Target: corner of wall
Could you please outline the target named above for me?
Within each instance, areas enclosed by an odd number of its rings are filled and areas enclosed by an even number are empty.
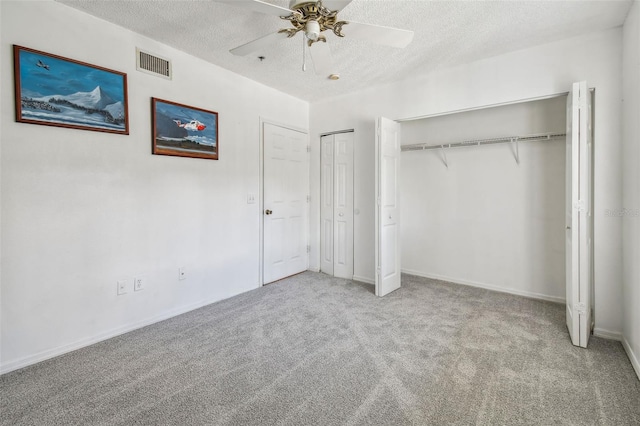
[[[640,380],[640,359],[633,350],[627,339],[623,336],[622,341],[623,346],[638,377]]]
[[[0,143],[0,308],[2,305],[2,275],[1,271],[3,270],[2,265],[2,230],[2,195],[3,193],[1,189],[2,187],[2,144]],[[0,369],[2,365],[2,323],[2,316],[0,311]],[[2,120],[0,116],[0,141],[2,140]],[[2,5],[0,2],[0,23],[2,23]],[[0,99],[2,99],[2,86],[0,83]]]
[[[623,285],[623,296],[622,309],[623,313],[622,342],[625,350],[639,378],[640,374],[640,304],[640,268],[637,264],[637,257],[640,252],[640,174],[637,169],[637,165],[640,161],[640,126],[637,120],[640,113],[640,1],[634,0],[623,27],[623,65],[622,70],[623,104],[622,130],[623,140],[623,213]]]

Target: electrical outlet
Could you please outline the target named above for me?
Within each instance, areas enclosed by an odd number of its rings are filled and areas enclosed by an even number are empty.
[[[254,193],[248,193],[247,198],[247,203],[250,204],[255,204],[256,202],[256,194]]]
[[[146,277],[142,276],[138,276],[134,277],[134,291],[140,291],[144,289],[146,284]]]
[[[178,272],[178,276],[179,280],[185,280],[187,277],[187,272],[186,267],[180,267]]]
[[[117,294],[119,295],[123,295],[127,293],[128,283],[128,281],[126,280],[118,280],[117,283]]]

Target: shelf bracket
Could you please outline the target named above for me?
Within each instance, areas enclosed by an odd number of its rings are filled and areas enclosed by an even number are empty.
[[[442,155],[442,160],[444,164],[447,169],[449,168],[448,161],[445,149],[444,150],[444,145],[442,145],[440,146]]]
[[[520,164],[519,151],[519,138],[511,138],[511,144],[515,160],[518,165]]]

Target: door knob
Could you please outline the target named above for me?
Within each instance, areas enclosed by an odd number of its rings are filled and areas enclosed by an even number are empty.
[[[267,209],[266,211],[265,209],[265,214],[267,215],[271,215],[273,212],[271,210]]]

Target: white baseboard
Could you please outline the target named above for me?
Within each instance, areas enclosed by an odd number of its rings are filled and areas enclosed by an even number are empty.
[[[373,285],[375,285],[375,279],[361,276],[354,275],[353,277],[353,281],[356,281],[365,283]]]
[[[517,295],[521,296],[564,304],[566,298],[553,296],[510,288],[496,286],[484,283],[460,279],[433,274],[426,273],[418,271],[403,269],[402,272],[408,274],[428,278],[440,280],[458,284],[476,287],[494,291]]]
[[[638,377],[639,380],[640,378],[640,363],[638,358],[634,352],[633,351],[629,343],[623,334],[622,339],[622,344]]]
[[[35,354],[2,364],[0,364],[0,375],[44,361],[64,354],[126,333],[179,315],[202,307],[219,301],[224,299],[209,300],[201,301],[185,306],[167,311],[159,315],[147,319],[110,330],[88,338],[81,339],[73,343],[46,350]],[[232,297],[235,295],[231,295],[227,297]]]
[[[612,331],[599,328],[594,328],[593,333],[594,336],[609,339],[618,341],[622,341],[623,337],[621,333],[619,332],[614,332]]]
[[[309,267],[308,270],[312,272],[320,272],[320,269],[319,268],[315,268]]]

